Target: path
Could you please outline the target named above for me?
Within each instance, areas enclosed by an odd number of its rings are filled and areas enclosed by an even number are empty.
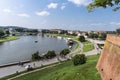
[[[89,41],[93,43],[94,45],[94,49],[91,51],[83,53],[87,56],[92,55],[94,55],[100,53],[101,53],[102,49],[99,48],[97,44],[100,43],[100,44],[104,44],[106,42],[104,41],[95,40],[91,39],[86,39]]]
[[[55,64],[53,65],[52,65],[38,69],[28,72],[24,73],[14,77],[8,79],[6,80],[11,80],[22,76],[28,74],[38,71],[48,68],[53,67],[59,64]]]
[[[26,71],[25,66],[30,65],[34,68],[34,65],[33,65],[35,62],[35,67],[40,67],[42,65],[46,65],[58,62],[58,59],[57,58],[53,58],[55,59],[41,61],[33,62],[25,64],[24,65],[23,67],[17,65],[5,67],[4,68],[0,68],[0,78],[10,75],[16,73],[16,71],[21,72],[21,71],[25,71],[25,69]],[[66,59],[60,58],[61,62],[62,61]]]

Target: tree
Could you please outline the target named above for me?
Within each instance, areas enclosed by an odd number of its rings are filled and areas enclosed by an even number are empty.
[[[18,32],[24,32],[24,29],[22,28],[16,28],[15,30]]]
[[[98,38],[99,35],[95,33],[94,36],[94,38]]]
[[[85,37],[83,36],[79,36],[78,40],[81,42],[85,42]]]
[[[34,60],[40,60],[42,58],[39,56],[39,52],[35,52],[37,53],[32,54],[32,60],[36,61]]]
[[[8,35],[11,33],[8,31],[4,32]]]
[[[4,36],[5,35],[4,31],[0,29],[0,38]]]
[[[78,65],[86,63],[87,58],[86,58],[85,54],[78,54],[80,55],[75,55],[73,58],[73,63],[74,65]]]
[[[98,38],[98,34],[94,33],[91,33],[87,36],[90,38]]]
[[[93,0],[93,2],[87,6],[88,11],[92,11],[94,8],[103,7],[104,8],[111,7],[115,6],[116,7],[112,10],[116,11],[120,9],[120,3],[119,5],[120,1],[120,0]]]
[[[70,50],[68,49],[63,49],[60,53],[60,55],[64,56],[70,53]]]
[[[107,35],[106,33],[101,33],[101,36],[100,34],[99,39],[104,40],[106,39]]]
[[[120,34],[120,28],[119,28],[117,29],[116,30],[117,34]]]
[[[56,56],[55,51],[53,49],[52,51],[48,51],[47,54],[44,55],[44,58],[50,59]]]

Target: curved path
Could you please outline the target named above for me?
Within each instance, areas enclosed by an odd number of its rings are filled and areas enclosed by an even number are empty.
[[[100,43],[100,44],[104,44],[106,42],[104,41],[95,40],[91,39],[86,39],[89,41],[93,43],[94,45],[94,49],[91,51],[86,52],[84,53],[86,56],[93,55],[100,53],[101,53],[102,49],[99,48],[97,44]]]
[[[78,53],[82,50],[83,46],[84,45],[80,42],[76,40],[73,40],[77,42],[79,46],[78,47],[78,48],[72,51],[71,52],[69,55],[74,55]]]

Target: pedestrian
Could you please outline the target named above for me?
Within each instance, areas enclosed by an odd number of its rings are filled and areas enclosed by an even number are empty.
[[[33,67],[35,68],[35,63],[33,63]]]

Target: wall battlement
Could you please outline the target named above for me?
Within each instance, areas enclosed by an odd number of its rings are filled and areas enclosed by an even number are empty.
[[[99,60],[96,67],[97,67],[98,70],[102,78],[102,80],[120,80],[120,36],[114,35],[112,35],[108,34],[107,37],[104,47],[104,48],[102,52]]]

